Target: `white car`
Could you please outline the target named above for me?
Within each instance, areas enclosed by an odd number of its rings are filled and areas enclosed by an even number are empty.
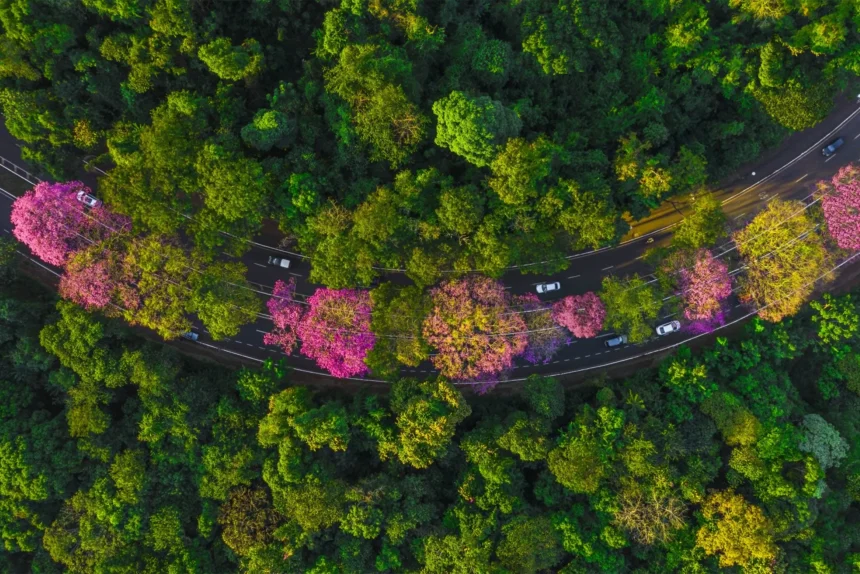
[[[284,258],[269,256],[268,259],[268,263],[271,265],[280,267],[286,269],[290,267],[290,260]]]
[[[537,293],[542,294],[553,291],[560,290],[560,282],[553,282],[551,283],[547,283],[537,284],[536,289]]]
[[[199,337],[199,334],[193,331],[189,331],[181,333],[180,337],[187,340],[193,341],[197,341]]]
[[[669,334],[673,332],[679,331],[681,326],[678,321],[672,321],[656,328],[656,333],[661,336]]]
[[[87,193],[83,190],[77,192],[76,198],[78,201],[91,208],[94,208],[99,206],[103,203],[95,197]]]

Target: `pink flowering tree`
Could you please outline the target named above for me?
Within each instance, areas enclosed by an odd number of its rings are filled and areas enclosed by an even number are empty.
[[[593,292],[588,292],[584,294],[568,296],[555,303],[552,310],[552,319],[559,325],[568,329],[573,336],[579,338],[593,338],[602,330],[606,314],[605,306],[601,299]]]
[[[683,327],[683,331],[693,334],[700,334],[709,333],[721,326],[725,324],[726,320],[725,314],[725,310],[721,309],[708,319],[692,320]]]
[[[722,310],[723,301],[732,293],[731,281],[726,264],[713,256],[711,252],[706,249],[700,249],[695,254],[691,264],[676,271],[677,283],[684,306],[684,318],[694,322],[699,322],[705,325],[718,326],[724,322]]]
[[[266,304],[274,324],[274,330],[264,335],[264,344],[281,347],[285,353],[290,354],[295,346],[297,339],[298,327],[303,315],[304,307],[294,299],[295,287],[295,279],[291,278],[288,283],[278,280],[275,284],[272,296]]]
[[[318,365],[336,377],[340,378],[364,375],[370,370],[363,361],[375,343],[375,336],[370,329],[371,317],[371,302],[368,292],[354,289],[336,289],[320,288],[308,300],[308,308],[304,313],[296,328],[296,335],[301,342],[301,353],[315,360]]]
[[[64,265],[72,254],[113,234],[131,229],[129,220],[102,207],[87,210],[76,198],[77,191],[91,192],[82,182],[73,181],[62,183],[41,182],[15,201],[12,208],[11,220],[15,237],[30,248],[33,254],[47,263],[58,266]]]
[[[484,380],[512,368],[514,358],[524,353],[528,344],[526,323],[521,314],[512,312],[508,295],[500,283],[483,276],[470,276],[464,279],[446,282],[431,291],[432,311],[423,322],[423,333],[427,342],[436,349],[438,353],[430,359],[443,376],[453,379]]]
[[[540,301],[536,294],[530,293],[516,298],[521,313],[527,328],[527,348],[523,355],[524,359],[532,364],[547,364],[563,345],[567,344],[570,340],[566,333],[553,321],[552,308]]]
[[[841,249],[856,250],[860,249],[860,167],[855,164],[849,164],[839,170],[828,185],[820,186],[823,192],[822,201],[822,208],[829,233]]]
[[[66,266],[66,271],[60,279],[59,292],[61,296],[89,310],[104,308],[110,303],[118,286],[117,282],[113,276],[107,260],[92,261],[83,257],[73,257]]]

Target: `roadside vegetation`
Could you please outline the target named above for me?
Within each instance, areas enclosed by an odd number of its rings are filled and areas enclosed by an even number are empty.
[[[693,215],[683,221],[671,245],[652,250],[645,258],[655,268],[652,276],[605,277],[600,292],[567,296],[553,303],[543,302],[535,295],[511,295],[499,281],[479,274],[464,274],[427,289],[383,283],[372,290],[318,287],[312,295],[297,295],[294,282],[277,281],[270,292],[261,291],[244,280],[244,265],[205,256],[200,250],[185,248],[178,237],[138,235],[128,219],[102,206],[88,211],[74,198],[85,189],[81,183],[40,184],[14,202],[12,218],[14,235],[45,262],[66,267],[59,285],[61,296],[90,309],[125,318],[129,323],[149,327],[168,340],[189,330],[196,315],[215,340],[234,336],[242,325],[262,319],[272,322],[264,341],[288,354],[296,350],[336,377],[376,376],[395,381],[404,367],[417,367],[428,360],[439,374],[452,380],[484,381],[487,389],[510,372],[518,358],[532,364],[546,363],[574,338],[592,338],[603,332],[626,335],[628,343],[644,343],[653,337],[656,322],[672,317],[682,320],[687,333],[707,333],[725,324],[735,299],[773,323],[795,314],[818,286],[833,278],[833,269],[855,255],[860,218],[860,170],[850,163],[803,201],[773,200],[744,226],[729,232],[718,201],[701,191]],[[267,298],[267,314],[261,314],[261,295]]]
[[[732,567],[744,572],[802,571],[847,574],[860,567],[860,418],[860,299],[857,294],[823,298],[803,306],[794,320],[775,323],[755,319],[737,340],[722,338],[695,355],[685,348],[656,366],[619,381],[596,380],[567,391],[556,380],[534,376],[513,395],[477,395],[442,378],[395,380],[387,394],[318,392],[290,383],[289,370],[271,363],[259,370],[230,370],[182,357],[171,348],[143,341],[118,320],[101,318],[14,276],[17,260],[12,251],[0,265],[0,454],[0,567],[3,571],[86,574],[103,571],[208,573],[217,572],[524,572],[714,572]]]

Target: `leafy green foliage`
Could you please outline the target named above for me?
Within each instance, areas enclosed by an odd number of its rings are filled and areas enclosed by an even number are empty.
[[[243,127],[241,131],[241,138],[250,146],[264,152],[268,151],[275,146],[283,146],[292,134],[294,127],[284,113],[277,110],[267,110],[263,109],[256,113],[249,124]]]
[[[375,345],[366,358],[366,362],[374,374],[380,376],[396,376],[402,365],[416,367],[429,356],[429,346],[422,340],[420,326],[421,322],[429,310],[426,296],[418,288],[413,286],[398,290],[392,283],[385,283],[370,292],[373,311],[371,322],[371,328],[376,337]]]
[[[447,382],[418,382],[410,380],[397,382],[392,391],[392,411],[396,414],[395,423],[397,430],[397,455],[400,461],[416,468],[425,468],[444,453],[458,423],[462,422],[471,413],[471,409],[457,390]]]
[[[468,398],[445,380],[397,380],[385,394],[316,392],[286,379],[283,364],[234,373],[181,358],[168,349],[142,342],[112,320],[97,318],[65,302],[55,311],[33,286],[17,280],[0,286],[0,533],[10,571],[57,570],[85,573],[124,564],[141,571],[352,571],[535,572],[569,567],[588,572],[687,568],[694,572],[719,567],[807,569],[813,563],[837,572],[852,560],[854,544],[850,500],[857,500],[858,397],[851,390],[860,371],[856,336],[819,339],[822,321],[850,324],[851,299],[827,299],[788,325],[753,321],[739,341],[721,340],[698,355],[686,350],[622,381],[600,381],[599,391],[568,392],[555,380],[533,375],[516,395]],[[816,381],[829,375],[838,392],[826,397],[817,392]],[[401,295],[383,286],[377,295],[391,304]]]
[[[741,280],[741,299],[762,308],[760,316],[766,320],[777,321],[796,312],[813,290],[815,281],[830,268],[831,257],[827,252],[816,231],[816,225],[805,212],[804,205],[798,201],[787,202],[776,200],[769,203],[767,209],[758,214],[748,226],[734,234],[733,238],[738,246],[738,250],[749,269]]]
[[[720,203],[711,193],[703,191],[695,193],[691,200],[692,213],[686,215],[678,225],[672,236],[672,245],[682,249],[689,249],[693,250],[713,245],[724,233],[725,216]]]
[[[336,289],[370,283],[374,267],[406,269],[426,287],[440,279],[434,269],[482,269],[494,274],[511,265],[548,261],[541,270],[560,269],[567,251],[610,245],[664,200],[699,190],[751,161],[790,132],[814,125],[830,111],[834,96],[860,71],[854,10],[839,3],[745,0],[711,3],[653,1],[612,4],[595,0],[523,0],[515,5],[390,1],[318,5],[284,0],[202,7],[185,0],[87,0],[82,3],[11,0],[0,9],[0,103],[9,132],[23,142],[21,156],[59,179],[79,169],[81,154],[96,155],[95,164],[112,166],[97,192],[112,208],[132,218],[137,230],[183,235],[208,253],[239,252],[268,217],[313,260],[314,279]],[[374,189],[395,186],[405,167],[435,173],[435,182],[391,201],[400,222],[384,240],[370,243],[352,231],[352,221],[380,211]],[[696,249],[719,226],[704,215],[677,239]],[[330,230],[320,224],[332,204],[348,213],[351,225]]]
[[[16,252],[17,248],[16,242],[7,238],[2,238],[0,241],[0,284],[8,284],[15,278],[17,274],[18,256]]]
[[[773,542],[772,526],[760,509],[746,502],[742,496],[729,491],[711,494],[703,506],[703,516],[708,522],[697,532],[697,541],[707,554],[719,554],[719,564],[724,567],[739,565],[746,567],[756,564],[763,565],[775,557],[776,548]]]
[[[818,326],[818,338],[825,345],[835,345],[854,338],[860,330],[860,317],[857,306],[849,295],[837,299],[825,292],[821,301],[812,301],[809,306],[817,312],[812,319]]]
[[[662,305],[657,291],[643,279],[638,276],[634,276],[625,280],[620,280],[613,277],[605,277],[600,295],[606,308],[605,328],[613,329],[620,334],[626,334],[630,342],[642,342],[651,336],[652,328],[649,323],[656,319]]]
[[[447,96],[433,103],[433,111],[437,118],[436,144],[449,149],[454,153],[461,156],[471,163],[480,167],[489,165],[496,156],[498,146],[519,133],[522,123],[518,117],[500,102],[491,99],[487,96],[472,98],[459,91],[454,91]],[[509,160],[503,159],[499,169]],[[510,154],[514,154],[516,148],[511,148]]]
[[[221,249],[236,254],[269,217],[312,258],[311,280],[336,288],[371,284],[381,267],[406,269],[421,289],[434,285],[441,269],[501,271],[509,265],[560,259],[570,250],[609,246],[628,230],[621,214],[640,219],[667,197],[693,192],[692,214],[679,227],[675,247],[700,248],[722,233],[722,215],[699,187],[729,174],[793,131],[813,125],[830,110],[833,95],[858,74],[856,10],[848,3],[733,0],[726,2],[609,2],[594,0],[498,2],[192,3],[183,0],[51,2],[11,0],[0,4],[0,103],[9,132],[22,141],[22,156],[57,177],[80,167],[80,153],[107,154],[98,194],[147,236],[120,253],[145,299],[129,318],[171,334],[186,328],[191,308],[219,335],[229,335],[254,311],[253,296],[223,285],[238,282],[242,269],[208,264]],[[810,314],[771,327],[757,321],[740,341],[720,340],[696,357],[687,353],[591,392],[563,393],[555,382],[532,378],[521,396],[465,398],[446,381],[398,381],[391,395],[314,393],[287,386],[280,376],[233,375],[141,342],[115,324],[65,304],[55,310],[31,285],[6,281],[0,298],[0,508],[1,568],[13,572],[326,572],[423,571],[706,572],[721,564],[751,571],[839,572],[858,565],[856,526],[859,362],[853,310],[843,300],[825,300]],[[824,269],[815,244],[776,240],[741,252],[749,265],[779,245],[785,266],[759,265],[758,283],[745,285],[749,300],[763,307]],[[659,293],[637,299],[611,283],[604,292],[611,327],[644,339],[658,313]],[[382,331],[416,330],[400,311],[420,307],[420,292],[394,293],[379,291]],[[380,347],[374,368],[391,369],[392,358],[420,362],[426,352],[420,342]],[[179,253],[170,237],[186,236],[197,248]],[[770,317],[802,308],[802,296]]]
[[[240,46],[233,46],[228,38],[218,38],[201,46],[198,53],[200,60],[218,77],[225,80],[240,80],[254,75],[260,72],[263,66],[263,57],[261,48],[258,42],[252,39],[245,42]]]
[[[817,414],[805,415],[801,426],[804,436],[798,447],[802,451],[811,453],[816,459],[823,470],[839,465],[841,460],[848,454],[848,445],[835,428]]]
[[[543,139],[529,144],[519,137],[508,140],[503,148],[490,166],[494,176],[489,180],[489,187],[497,193],[500,199],[507,204],[520,205],[538,196],[540,192],[541,180],[549,175],[549,145]]]

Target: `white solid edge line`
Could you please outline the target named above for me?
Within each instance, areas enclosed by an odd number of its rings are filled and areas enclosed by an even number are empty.
[[[539,374],[539,376],[546,377],[559,377],[611,366],[658,353],[677,347],[695,339],[708,335],[737,323],[757,314],[773,304],[772,303],[753,311],[737,319],[719,327],[708,333],[702,333],[671,345],[615,361],[599,365],[595,365],[558,373],[544,374]],[[528,378],[520,378],[495,381],[465,382],[451,383],[460,386],[472,386],[490,384],[502,384],[526,381]],[[815,283],[824,277],[850,262],[860,255],[860,251],[858,251],[838,265],[829,270],[801,288],[804,288]],[[778,302],[785,298],[785,297],[774,302]]]
[[[60,277],[61,275],[52,269],[46,266],[40,262],[33,258],[20,251],[16,250],[16,252],[29,260],[40,267],[51,273],[57,277]]]
[[[722,201],[721,206],[726,204],[764,183],[805,157],[812,151],[860,113],[859,107],[838,125],[805,151],[767,176],[727,199]],[[565,256],[565,259],[571,260],[592,255],[608,250],[615,249],[664,231],[678,225],[676,222],[640,236],[622,242],[614,246],[608,246],[598,249],[576,254]],[[305,255],[262,244],[234,236],[226,232],[221,232],[226,235],[231,236],[257,246],[278,251],[299,257],[309,259],[310,257]],[[544,261],[506,267],[506,271],[550,263],[549,259]],[[394,272],[405,272],[405,269],[372,267],[376,270]],[[444,270],[441,272],[457,272],[453,270]]]
[[[849,122],[860,113],[860,107],[859,107],[838,125],[806,150],[792,160],[762,179],[742,190],[736,194],[721,202],[721,205],[725,205],[740,196],[755,188],[769,180],[795,163],[806,156],[834,134],[845,126]]]
[[[595,365],[565,372],[549,374],[539,374],[545,377],[558,377],[615,365],[677,347],[687,342],[712,333],[737,323],[751,316],[756,315],[768,305],[752,312],[717,328],[710,332],[699,334],[674,344],[649,351],[641,354],[600,365]],[[525,381],[528,378],[518,378],[499,381],[467,382],[452,382],[456,386],[471,386],[494,383],[499,384]],[[214,349],[262,363],[263,360],[199,341],[197,343]],[[858,256],[859,251],[809,284],[813,284],[828,274],[845,265]],[[387,384],[392,384],[387,381],[377,379],[350,377],[345,377],[341,379],[363,382],[371,382]],[[299,372],[332,378],[332,375],[316,371],[290,366],[291,369]],[[20,253],[41,267],[58,276],[57,273],[22,253]],[[597,336],[596,339],[614,335],[614,333]],[[585,355],[586,359],[593,355]],[[573,359],[579,360],[580,356]],[[598,352],[594,356],[602,354]],[[619,348],[614,351],[622,350]],[[254,346],[246,343],[249,346]]]
[[[264,360],[233,351],[203,342],[197,341],[196,343],[210,348],[261,363],[265,362]],[[392,383],[388,381],[377,379],[350,377],[345,377],[338,380],[350,380],[362,382],[368,382],[381,383],[390,385]],[[316,371],[289,366],[289,369],[299,372],[332,378],[338,379],[337,377],[333,377],[332,375]]]
[[[789,162],[762,179],[720,203],[724,205],[760,185],[795,163],[807,155],[814,149],[840,129],[860,112],[859,107],[837,126],[812,146]],[[614,246],[608,246],[598,249],[564,257],[570,260],[599,253],[603,251],[619,248],[628,244],[645,238],[676,226],[677,222],[640,236],[622,242]],[[218,230],[223,234],[259,247],[277,251],[305,259],[311,259],[306,255],[285,250],[246,239]],[[510,270],[550,263],[550,259],[536,263],[530,263],[508,267],[504,268]],[[406,273],[406,269],[371,267],[375,270]],[[444,270],[441,272],[457,272],[454,270]],[[8,162],[17,167],[13,162]]]
[[[834,129],[805,151],[784,165],[765,177],[734,195],[721,202],[721,205],[725,205],[769,180],[778,174],[796,163],[810,153],[851,120],[860,112],[860,107],[853,112]],[[566,256],[565,259],[571,260],[592,255],[608,250],[619,248],[626,245],[672,228],[678,224],[678,221],[643,235],[623,241],[615,246],[609,246],[598,249]],[[543,261],[539,263],[526,264],[519,266],[513,266],[508,269],[516,269],[522,267],[549,263],[549,261]]]

